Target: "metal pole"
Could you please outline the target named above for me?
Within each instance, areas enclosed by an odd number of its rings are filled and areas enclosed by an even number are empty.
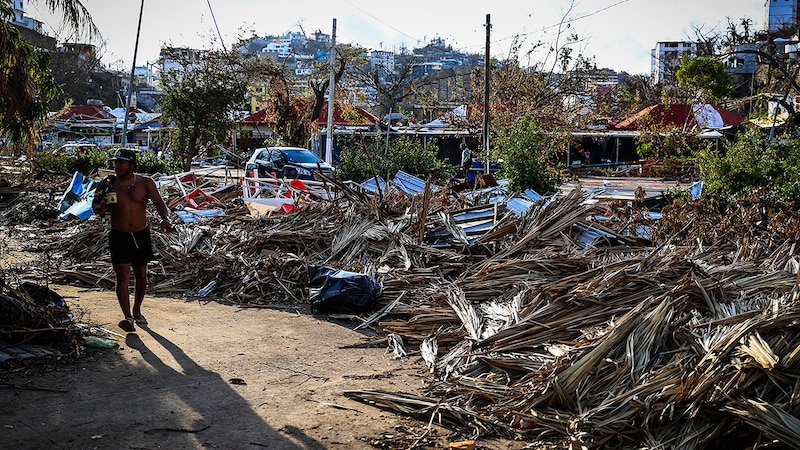
[[[143,9],[144,5],[144,0],[141,0],[141,3],[137,31],[133,60],[127,97],[125,107],[124,119],[122,132],[123,134],[122,143],[127,145],[128,141],[127,134],[127,130],[129,111],[133,90],[134,75],[136,64],[136,57],[138,50],[139,39],[141,26]]]
[[[490,162],[489,155],[489,134],[490,112],[490,42],[491,29],[490,18],[490,14],[486,14],[486,18],[485,61],[484,66],[485,78],[484,82],[485,86],[484,95],[484,112],[483,135],[483,151],[485,159],[484,168],[484,173],[488,175]]]
[[[336,18],[334,18],[332,24],[332,40],[331,45],[330,68],[329,88],[328,99],[327,132],[325,155],[325,162],[332,165],[333,141],[333,127],[334,105],[335,99],[334,95],[335,89],[335,71],[336,55],[335,51],[336,39]]]
[[[389,143],[391,127],[391,122],[392,108],[390,108],[387,123],[386,141],[385,146],[385,154],[388,154],[389,150]]]

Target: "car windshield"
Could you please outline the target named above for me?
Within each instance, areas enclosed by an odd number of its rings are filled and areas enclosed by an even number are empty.
[[[288,162],[297,163],[319,163],[324,162],[315,155],[309,151],[305,150],[280,150],[285,157]]]

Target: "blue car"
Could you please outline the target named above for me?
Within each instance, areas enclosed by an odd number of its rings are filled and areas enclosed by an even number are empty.
[[[328,178],[333,178],[335,169],[307,149],[294,147],[268,147],[256,149],[246,164],[246,170],[249,176],[269,177],[321,181],[320,173]]]

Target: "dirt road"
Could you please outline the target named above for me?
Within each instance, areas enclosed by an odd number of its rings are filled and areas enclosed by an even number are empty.
[[[315,317],[303,311],[239,308],[216,302],[147,297],[143,309],[151,324],[121,338],[117,349],[88,349],[77,364],[56,364],[51,371],[14,372],[0,375],[0,440],[5,448],[66,449],[112,448],[121,449],[268,448],[272,449],[447,448],[448,443],[466,438],[449,431],[350,400],[342,395],[345,390],[384,389],[396,392],[421,393],[427,375],[418,355],[396,360],[382,348],[352,348],[365,338],[348,327]],[[66,298],[74,312],[84,311],[83,321],[115,330],[120,314],[112,292],[57,285],[51,288]],[[520,443],[485,440],[478,442],[479,448],[511,448]]]

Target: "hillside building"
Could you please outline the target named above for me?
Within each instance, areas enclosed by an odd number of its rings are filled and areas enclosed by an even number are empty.
[[[28,29],[40,34],[43,34],[42,22],[31,17],[25,15],[24,4],[24,0],[11,0],[13,15],[13,20],[10,22],[22,28]]]
[[[671,81],[675,81],[675,75],[680,65],[681,58],[685,56],[697,56],[697,44],[693,42],[683,41],[670,41],[668,42],[658,42],[655,49],[651,49],[651,80],[655,83]]]
[[[766,0],[767,28],[769,32],[775,32],[787,28],[791,28],[796,26],[798,22],[798,0]]]

